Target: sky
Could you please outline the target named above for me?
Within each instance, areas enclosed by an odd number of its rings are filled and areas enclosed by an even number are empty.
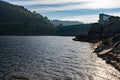
[[[87,23],[97,22],[99,18],[99,14],[102,13],[103,13],[116,16],[120,16],[120,0],[2,0],[5,1],[10,2],[10,3],[18,5],[21,5],[28,9],[32,11],[37,11],[35,12],[42,14],[40,15],[46,16],[50,19],[52,20],[56,19],[61,20],[78,21],[82,22]]]

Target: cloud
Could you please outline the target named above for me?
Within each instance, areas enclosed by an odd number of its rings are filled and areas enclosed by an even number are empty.
[[[18,0],[14,1],[16,0],[12,1],[14,0],[7,0],[5,1],[10,1],[15,4],[24,5],[31,5],[44,4],[58,4],[71,3],[78,3],[92,1],[90,0],[21,0],[23,1]]]
[[[98,22],[97,21],[99,17],[100,16],[96,14],[94,15],[89,15],[77,16],[69,16],[61,18],[58,19],[62,20],[66,20],[73,21],[78,21],[86,23]]]
[[[12,3],[26,6],[31,5],[39,5],[52,4],[50,5],[58,4],[62,4],[69,3],[71,4],[67,4],[62,6],[56,6],[50,7],[52,6],[48,7],[50,6],[36,8],[32,10],[34,10],[43,12],[54,11],[60,11],[69,10],[84,9],[107,9],[116,8],[120,8],[120,4],[119,6],[120,2],[120,0],[28,0],[24,1],[26,0],[20,1],[16,1],[18,0],[12,2]],[[76,3],[77,4],[72,4],[72,3]]]
[[[99,18],[98,15],[101,12],[110,12],[106,14],[108,14],[117,15],[115,16],[120,16],[120,10],[119,12],[120,6],[120,0],[4,0],[10,2],[11,2],[11,3],[24,6],[32,11],[36,11],[40,13],[41,13],[46,16],[47,14],[49,18],[50,16],[52,20],[53,19],[69,20],[82,21],[87,23],[92,22],[97,22],[98,18]],[[73,12],[70,13],[68,12],[73,10]],[[74,12],[75,10],[78,12]],[[72,14],[73,13],[73,15],[68,15],[71,14]],[[61,12],[62,14],[58,13]],[[86,9],[87,11],[87,12],[85,11]],[[76,13],[79,12],[79,13],[80,14]],[[94,12],[89,12],[92,11]]]
[[[60,18],[58,19],[63,20],[76,21],[78,21],[86,23],[93,23],[98,21],[99,19],[99,14],[92,14],[90,15],[75,16],[68,16]],[[115,16],[120,16],[120,12],[115,12],[111,13],[105,13],[107,14]]]

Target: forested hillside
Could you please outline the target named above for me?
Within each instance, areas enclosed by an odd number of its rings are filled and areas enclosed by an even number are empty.
[[[74,36],[82,34],[87,34],[89,29],[91,26],[91,24],[78,24],[80,25],[76,25],[64,26],[60,27],[56,33],[56,35],[67,36]]]
[[[29,35],[36,34],[40,35],[53,34],[54,26],[47,17],[43,17],[43,16],[39,14],[34,11],[35,12],[32,12],[28,10],[22,6],[19,6],[15,5],[2,1],[0,1],[0,35]]]
[[[64,23],[67,24],[73,24],[73,23],[78,25],[65,26],[63,25],[56,25],[52,24],[50,20],[46,17],[44,17],[41,15],[37,13],[35,12],[37,11],[31,12],[31,11],[27,9],[22,6],[14,5],[10,3],[4,1],[0,1],[0,35],[57,35],[68,36],[72,36],[80,34],[85,33],[88,31],[90,25],[88,24],[83,24],[80,22],[76,22],[76,21],[72,23],[68,21]]]

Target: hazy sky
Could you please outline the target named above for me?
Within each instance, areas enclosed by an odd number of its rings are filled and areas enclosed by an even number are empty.
[[[84,23],[94,22],[98,21],[98,17],[99,13],[105,13],[113,15],[120,16],[120,0],[5,0],[3,1],[7,1],[14,4],[21,5],[27,8],[32,11],[35,11],[43,15],[43,16],[47,16],[50,19],[69,20],[72,20],[77,21],[86,22]]]

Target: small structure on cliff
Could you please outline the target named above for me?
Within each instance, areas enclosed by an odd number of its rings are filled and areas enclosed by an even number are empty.
[[[114,21],[119,19],[120,21],[120,17],[116,16],[114,16],[106,14],[99,14],[99,18],[98,22],[102,24],[111,23],[109,22]]]
[[[104,14],[99,14],[99,21],[98,22],[103,24],[108,21],[109,21],[110,16],[111,17],[115,17],[110,15]]]

